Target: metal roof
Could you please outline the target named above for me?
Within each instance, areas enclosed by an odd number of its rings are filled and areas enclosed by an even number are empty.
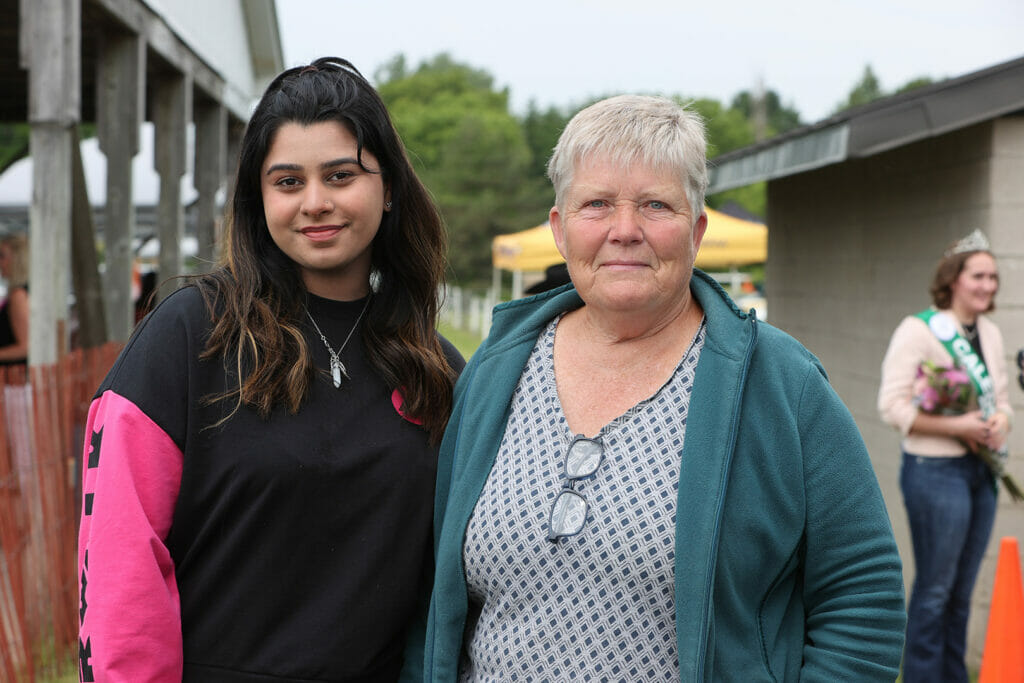
[[[852,159],[870,156],[923,139],[940,135],[1000,116],[1024,111],[1024,57],[962,76],[882,99],[844,111],[820,122],[799,128],[768,140],[718,156],[709,162],[710,181],[708,194],[748,185],[755,182],[780,178]]]

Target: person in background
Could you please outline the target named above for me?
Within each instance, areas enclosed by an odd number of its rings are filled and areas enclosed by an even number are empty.
[[[566,284],[570,281],[567,267],[565,263],[558,263],[550,266],[545,269],[545,278],[526,289],[524,293],[532,295],[547,291]]]
[[[902,465],[900,480],[912,538],[915,574],[909,602],[906,648],[903,663],[903,683],[934,681],[953,683],[969,681],[965,661],[967,627],[972,589],[992,530],[996,506],[996,482],[990,468],[978,453],[982,447],[996,453],[1005,446],[1012,416],[1008,393],[1008,377],[1002,336],[997,326],[985,314],[992,311],[999,284],[997,265],[985,236],[978,230],[950,246],[937,266],[930,288],[933,307],[903,319],[893,334],[882,363],[878,407],[882,419],[901,432]],[[937,386],[951,384],[961,397],[934,395]],[[964,370],[970,366],[980,370],[981,386]],[[955,399],[961,406],[946,405]]]
[[[818,360],[790,336],[739,311],[717,284],[693,265],[705,230],[706,146],[703,120],[666,98],[623,96],[600,101],[575,115],[560,137],[548,167],[557,198],[549,218],[556,244],[567,263],[572,284],[496,307],[489,336],[477,350],[457,384],[454,410],[441,447],[435,515],[436,574],[426,638],[425,677],[429,681],[560,680],[693,681],[890,681],[897,677],[905,623],[901,565],[885,505],[863,442],[848,410],[833,391]]]
[[[29,341],[29,296],[28,289],[29,255],[28,238],[23,234],[9,234],[0,238],[0,274],[6,282],[7,292],[6,297],[0,305],[0,365],[26,364],[27,360]]]
[[[1016,362],[1018,370],[1018,383],[1023,391],[1024,389],[1024,348],[1018,350],[1016,357]]]
[[[345,59],[323,58],[277,75],[258,102],[243,137],[222,262],[168,297],[141,323],[94,397],[86,430],[83,511],[79,541],[81,676],[85,681],[393,681],[407,660],[415,677],[422,664],[422,632],[431,574],[431,512],[438,444],[449,415],[453,383],[464,361],[435,331],[438,290],[444,270],[446,239],[438,212],[413,171],[383,103],[368,82]]]
[[[154,296],[157,286],[157,273],[153,270],[149,270],[138,274],[138,294],[134,299],[134,309],[135,323],[137,324],[152,310]]]

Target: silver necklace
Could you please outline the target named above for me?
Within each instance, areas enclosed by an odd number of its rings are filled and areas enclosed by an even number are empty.
[[[369,295],[365,304],[347,336],[337,351],[332,348],[309,311],[304,305],[306,313],[328,351],[330,358],[330,368],[334,386],[340,389],[342,378],[349,379],[349,376],[345,367],[340,358],[340,354],[343,350],[352,336],[368,307],[371,298]]]

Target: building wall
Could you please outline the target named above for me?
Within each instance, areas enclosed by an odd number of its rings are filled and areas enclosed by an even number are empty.
[[[213,69],[224,77],[229,87],[234,87],[243,97],[254,98],[266,85],[253,68],[254,54],[271,49],[265,45],[250,45],[243,0],[141,0],[160,15],[189,46]]]
[[[912,550],[898,482],[900,458],[898,433],[880,421],[875,407],[882,359],[892,332],[903,317],[929,306],[928,285],[940,255],[948,244],[979,226],[991,239],[1001,272],[1001,289],[993,317],[1002,330],[1012,371],[1017,348],[1024,347],[1024,195],[1024,117],[1012,117],[991,121],[865,159],[856,160],[768,183],[769,247],[766,280],[771,323],[791,333],[821,359],[836,390],[850,408],[865,438],[887,503],[904,564],[904,577],[909,592],[914,572]],[[969,634],[969,664],[979,667],[1000,537],[1012,534],[1024,543],[1024,505],[1014,505],[1002,494],[994,531],[975,591]],[[1010,390],[1019,428],[1011,435],[1011,471],[1024,482],[1024,394],[1015,382],[1016,372]]]

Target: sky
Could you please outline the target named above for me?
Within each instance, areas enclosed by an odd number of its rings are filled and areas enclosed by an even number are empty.
[[[531,101],[542,107],[572,108],[599,96],[628,92],[713,98],[727,105],[739,91],[756,89],[759,82],[778,93],[784,104],[797,110],[806,124],[828,117],[870,65],[886,92],[922,75],[937,79],[958,76],[1024,56],[1024,0],[825,0],[709,1],[698,3],[685,0],[523,0],[502,3],[483,0],[276,0],[285,66],[294,66],[328,54],[348,58],[368,77],[397,54],[404,54],[410,68],[445,51],[459,62],[490,72],[498,88],[508,88],[513,112],[523,114]],[[31,169],[26,161],[9,170],[0,183],[0,204],[25,202],[30,188]],[[136,187],[156,193],[149,153],[136,156]],[[104,195],[104,174],[89,173],[91,199],[99,202]],[[82,149],[88,163],[103,156],[86,141]]]
[[[385,0],[353,2],[342,0],[276,0],[286,67],[327,55],[347,58],[371,80],[376,70],[397,54],[404,54],[410,67],[445,51],[457,61],[490,72],[498,88],[508,88],[513,112],[522,114],[532,100],[540,107],[569,108],[599,96],[627,92],[713,98],[727,105],[738,92],[763,86],[774,91],[809,124],[827,117],[846,98],[869,64],[886,92],[922,75],[938,79],[959,76],[1024,55],[1024,0],[815,0],[719,1],[649,0],[521,0],[500,3],[477,0]]]

